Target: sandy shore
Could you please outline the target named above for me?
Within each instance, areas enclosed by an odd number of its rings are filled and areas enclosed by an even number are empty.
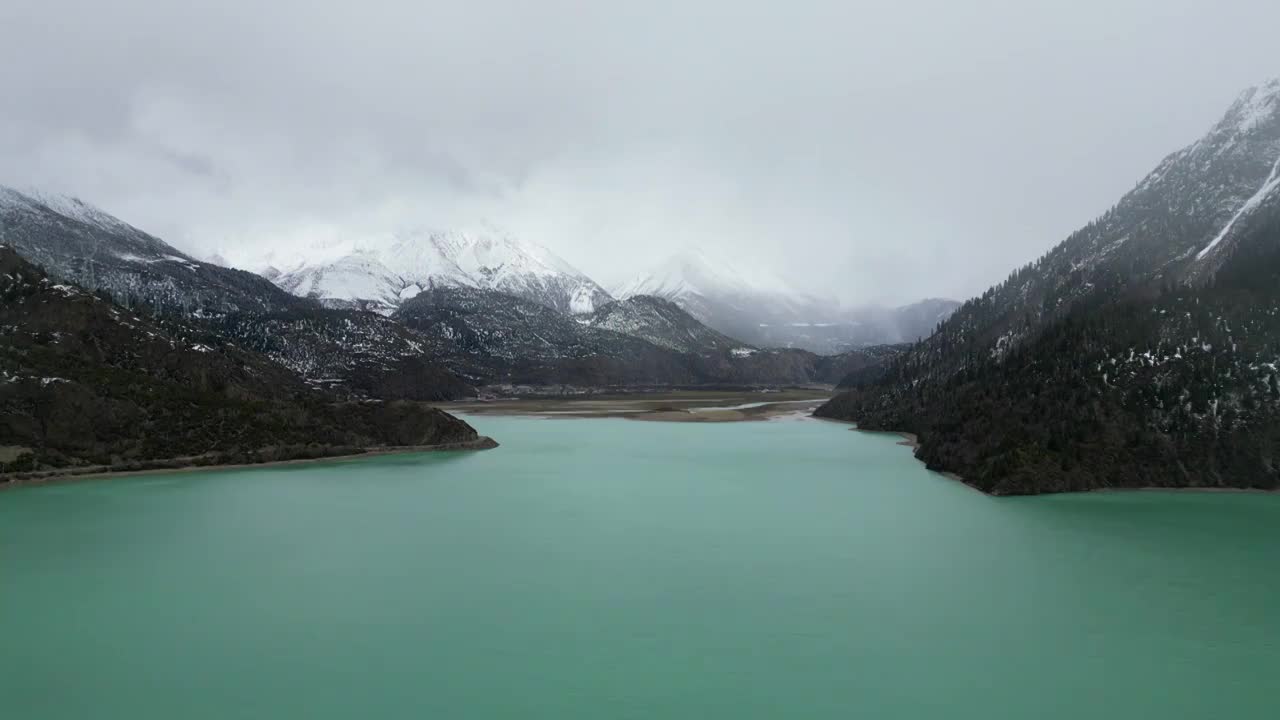
[[[461,450],[480,450],[498,447],[498,443],[488,436],[481,436],[474,441],[433,445],[372,447],[358,453],[353,453],[253,463],[223,464],[196,464],[200,458],[188,457],[157,460],[153,462],[165,462],[182,463],[172,467],[160,467],[131,470],[111,470],[95,466],[39,471],[35,477],[25,477],[21,479],[9,479],[0,474],[0,490],[72,480],[86,480],[149,475],[260,468],[342,461],[390,455]]]
[[[830,397],[828,391],[795,389],[769,392],[679,391],[638,395],[604,395],[570,398],[532,398],[458,402],[437,405],[443,410],[464,415],[506,415],[554,418],[620,418],[632,420],[666,422],[727,422],[758,421],[809,413]]]

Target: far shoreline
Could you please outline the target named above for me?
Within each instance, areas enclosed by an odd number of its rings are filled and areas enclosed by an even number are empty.
[[[942,471],[929,469],[930,471],[961,483],[966,487],[987,497],[996,498],[1017,498],[1103,494],[1119,494],[1137,492],[1163,492],[1183,494],[1248,494],[1269,495],[1280,494],[1280,489],[1223,487],[1205,486],[1116,486],[1079,490],[1025,494],[1013,494],[1005,495],[986,492],[964,480],[962,476],[952,471]],[[913,453],[920,447],[920,440],[916,434],[904,431],[882,430],[865,430],[857,427],[856,422],[832,418],[819,418],[829,421],[851,425],[850,430],[866,434],[898,436],[901,440],[895,444],[911,448]],[[915,458],[920,464],[926,464],[921,459]]]
[[[592,396],[525,397],[438,403],[434,406],[451,413],[473,417],[496,416],[560,419],[622,419],[645,422],[712,423],[757,422],[802,414],[810,418],[812,410],[831,396],[825,389],[783,388],[778,389],[739,391],[678,390],[648,393],[618,394],[611,393]]]
[[[46,474],[36,477],[0,481],[0,491],[82,480],[95,480],[166,474],[183,474],[204,471],[217,471],[276,467],[346,461],[385,456],[450,451],[475,451],[495,448],[500,445],[490,437],[483,435],[469,441],[431,445],[370,447],[361,452],[249,463],[207,464],[202,465],[192,462],[171,467],[160,467],[130,470],[98,470],[96,466],[89,468],[73,468],[38,471]],[[154,462],[179,462],[185,458],[158,459]]]

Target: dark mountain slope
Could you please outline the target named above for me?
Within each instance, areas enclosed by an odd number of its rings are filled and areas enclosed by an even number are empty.
[[[471,288],[443,288],[426,291],[403,303],[393,317],[428,340],[427,355],[474,383],[482,385],[505,384],[600,386],[610,385],[689,384],[697,381],[678,355],[640,339],[584,325],[550,307],[502,293]]]
[[[313,300],[294,297],[258,275],[194,260],[158,239],[78,201],[59,197],[41,198],[0,187],[0,239],[58,279],[107,294],[118,303],[163,324],[178,324],[186,333],[199,326],[206,330],[205,344],[218,345],[225,341],[262,353],[309,380],[358,397],[423,400],[453,399],[474,393],[461,379],[421,356],[421,340],[404,328],[372,313],[325,309]]]
[[[697,320],[670,300],[648,295],[637,295],[624,300],[607,303],[588,316],[582,318],[583,323],[592,327],[641,338],[655,345],[679,352],[712,352],[751,349],[746,344],[714,330]]]
[[[310,307],[277,312],[232,314],[206,319],[202,324],[215,337],[226,338],[247,349],[261,353],[296,373],[311,384],[358,397],[428,401],[457,399],[474,395],[475,390],[460,377],[432,360],[424,351],[431,342],[396,321],[368,312]]]
[[[1013,272],[1007,280],[961,306],[941,328],[903,359],[920,377],[945,376],[965,366],[970,356],[998,355],[1035,334],[1039,327],[1068,313],[1076,302],[1085,298],[1114,299],[1131,294],[1154,293],[1170,283],[1201,282],[1208,278],[1228,255],[1243,227],[1236,213],[1248,216],[1266,202],[1276,202],[1275,171],[1280,160],[1280,81],[1246,92],[1204,138],[1167,158],[1113,208],[1032,263]]]
[[[306,307],[311,304],[282,291],[258,275],[195,260],[159,239],[72,198],[33,196],[0,186],[0,242],[13,246],[21,255],[60,278],[92,291],[105,291],[124,307],[145,307],[158,314],[187,315],[256,311],[276,311]]]
[[[1247,487],[1275,489],[1280,483],[1280,221],[1279,214],[1255,231],[1257,244],[1238,250],[1207,287],[1173,287],[1158,297],[1083,304],[998,362],[984,363],[912,393],[887,396],[872,385],[841,396],[820,411],[820,416],[856,418],[862,428],[916,431],[925,440],[918,454],[931,467],[959,472],[970,484],[990,493],[1011,494],[1086,490],[1105,487]]]
[[[443,288],[425,292],[403,303],[393,317],[428,338],[427,355],[478,385],[587,386],[647,385],[678,386],[713,384],[759,385],[833,383],[854,368],[880,362],[898,351],[891,348],[878,348],[825,358],[802,350],[763,350],[747,347],[712,331],[669,302],[638,302],[644,312],[631,312],[626,306],[577,320],[542,305],[492,291],[463,288]],[[593,320],[603,316],[602,325],[611,324],[639,334],[681,342],[698,352],[681,352],[638,337],[595,326]],[[634,324],[615,322],[624,315],[629,320],[643,320]]]
[[[291,372],[263,356],[228,344],[209,346],[199,342],[203,329],[184,333],[172,325],[162,326],[75,286],[57,283],[5,246],[0,246],[0,374],[0,473],[91,466],[131,469],[175,461],[209,463],[240,462],[344,454],[370,447],[475,442],[475,430],[450,415],[410,403],[336,402],[333,396],[305,385]]]
[[[1204,139],[1171,156],[1110,212],[960,310],[932,336],[878,372],[857,373],[847,381],[854,388],[819,410],[819,415],[856,420],[864,428],[914,431],[922,437],[919,455],[935,468],[960,472],[970,484],[994,493],[1027,493],[1137,486],[1274,487],[1278,415],[1269,394],[1277,358],[1277,232],[1280,198],[1274,172],[1280,163],[1280,83],[1246,93]]]
[[[953,300],[940,298],[930,298],[890,310],[891,330],[894,342],[915,342],[932,335],[939,325],[951,316],[961,303]]]

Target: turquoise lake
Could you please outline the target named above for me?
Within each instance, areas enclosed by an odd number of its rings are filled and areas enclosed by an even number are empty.
[[[1280,718],[1280,495],[1147,492],[995,499],[925,470],[896,439],[817,421],[703,424],[478,417],[469,420],[503,445],[488,452],[394,456],[355,461],[74,482],[0,492],[0,717],[17,719],[470,718],[874,718]]]

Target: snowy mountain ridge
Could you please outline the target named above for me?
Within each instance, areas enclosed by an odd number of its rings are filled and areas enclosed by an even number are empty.
[[[1280,78],[1273,78],[1260,85],[1247,89],[1240,94],[1217,127],[1218,132],[1229,131],[1237,136],[1246,135],[1269,121],[1280,106]]]
[[[314,285],[345,288],[354,297],[385,291],[396,292],[401,305],[387,317],[291,294],[261,275],[194,259],[159,239],[77,201],[46,199],[0,188],[0,244],[11,245],[22,261],[38,266],[70,293],[75,285],[180,334],[198,354],[240,351],[259,354],[315,391],[351,399],[431,401],[474,395],[476,386],[597,386],[762,385],[833,382],[852,370],[878,363],[901,350],[894,348],[821,357],[801,350],[757,350],[705,326],[671,302],[649,297],[597,304],[604,291],[554,256],[506,238],[447,235],[402,237],[383,246],[348,247],[324,257],[326,264],[308,279]],[[423,290],[388,269],[378,257],[379,249],[400,260],[403,267],[430,276],[431,286]],[[514,285],[527,296],[489,288]],[[572,317],[572,309],[595,308]]]
[[[719,258],[713,258],[701,250],[686,250],[670,256],[648,272],[640,275],[616,289],[615,296],[622,300],[639,295],[649,295],[673,300],[681,297],[712,294],[769,294],[790,298],[807,297],[779,276],[763,268],[749,266]]]
[[[566,313],[583,315],[612,299],[603,288],[548,249],[489,227],[477,232],[412,231],[358,241],[347,246],[328,250],[326,258],[301,263],[267,277],[290,293],[329,302],[340,301],[390,314],[403,301],[432,288],[462,287],[501,291],[537,302]]]
[[[124,230],[139,231],[115,217],[77,198],[32,188],[15,188],[0,186],[0,212],[33,212],[43,207],[60,215],[97,228],[117,231]]]
[[[798,347],[821,353],[840,353],[856,348],[913,341],[929,333],[959,305],[953,301],[932,299],[895,309],[872,306],[843,308],[838,300],[803,292],[769,271],[711,257],[702,252],[688,251],[676,254],[655,266],[651,271],[618,288],[614,295],[624,300],[649,295],[670,301],[713,329],[759,347]]]

